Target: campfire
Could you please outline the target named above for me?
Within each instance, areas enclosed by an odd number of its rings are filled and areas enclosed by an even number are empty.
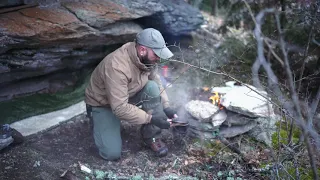
[[[271,147],[271,135],[276,131],[275,124],[279,118],[274,114],[273,109],[268,100],[263,97],[267,97],[267,93],[259,90],[252,86],[247,84],[241,85],[233,81],[226,82],[226,87],[214,87],[210,88],[206,87],[196,89],[191,91],[192,99],[185,105],[185,109],[190,117],[188,118],[189,122],[189,135],[194,136],[201,137],[206,139],[215,138],[215,134],[218,132],[220,136],[222,136],[226,138],[233,137],[246,133],[259,141],[263,142]]]

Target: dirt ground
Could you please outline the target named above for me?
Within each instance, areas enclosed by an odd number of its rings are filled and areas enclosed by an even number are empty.
[[[158,176],[164,172],[170,170],[174,161],[185,154],[181,145],[177,145],[173,143],[173,138],[169,131],[163,133],[169,137],[165,139],[170,150],[169,155],[161,159],[154,156],[153,152],[143,145],[140,135],[139,126],[124,125],[122,129],[123,147],[121,160],[114,162],[109,162],[100,158],[95,147],[92,135],[92,130],[84,115],[81,115],[57,127],[46,132],[37,134],[27,138],[25,142],[21,145],[4,149],[0,157],[1,164],[0,169],[0,179],[44,179],[49,180],[58,179],[65,170],[69,170],[81,179],[84,179],[88,174],[81,173],[78,164],[80,162],[85,164],[93,170],[98,169],[104,171],[111,171],[119,176],[127,176],[127,177],[140,175],[142,177],[148,177],[151,175]]]
[[[21,179],[43,179],[50,180],[59,179],[61,174],[68,169],[73,174],[80,179],[84,179],[91,176],[80,171],[79,162],[84,164],[91,169],[111,172],[118,177],[123,176],[123,179],[129,179],[130,177],[139,176],[143,178],[155,177],[155,178],[173,173],[179,173],[194,176],[198,175],[193,172],[187,168],[179,170],[174,168],[175,164],[181,164],[178,161],[184,160],[187,155],[185,143],[180,139],[175,139],[173,135],[169,130],[163,131],[164,139],[168,146],[169,150],[168,156],[161,158],[155,157],[152,151],[144,145],[140,137],[139,130],[140,126],[131,126],[125,123],[122,127],[123,148],[122,153],[122,158],[114,162],[106,161],[100,158],[95,147],[92,135],[92,129],[85,115],[81,115],[49,131],[28,137],[23,144],[3,150],[0,157],[1,165],[1,169],[0,179],[4,180]]]
[[[218,162],[206,155],[204,150],[196,146],[197,141],[184,137],[177,136],[170,130],[166,130],[162,132],[163,138],[169,148],[169,152],[167,156],[162,158],[156,157],[152,151],[144,145],[140,136],[139,126],[135,126],[123,124],[122,129],[122,133],[123,146],[121,159],[117,161],[106,161],[100,158],[95,147],[92,134],[92,129],[85,115],[80,115],[61,125],[45,132],[27,137],[26,141],[22,144],[2,150],[0,158],[0,180],[19,180],[30,179],[37,180],[49,180],[64,179],[60,177],[66,170],[73,180],[78,179],[99,179],[95,171],[106,172],[105,179],[214,179],[221,172],[235,168],[222,162]],[[262,177],[242,172],[236,176],[246,179],[259,179]],[[85,165],[93,171],[93,175],[81,171],[79,166],[79,162]]]
[[[212,179],[213,175],[225,170],[229,167],[222,163],[213,163],[212,159],[206,157],[201,149],[197,149],[194,145],[195,141],[188,138],[183,138],[176,136],[169,129],[162,132],[163,138],[169,149],[169,154],[162,158],[156,157],[150,149],[144,145],[140,136],[139,126],[132,126],[125,123],[122,127],[122,135],[123,143],[122,156],[120,160],[113,162],[104,160],[100,158],[95,147],[92,135],[92,130],[85,115],[80,115],[61,125],[48,131],[31,136],[29,136],[23,144],[7,148],[2,150],[0,158],[0,179],[4,180],[23,179],[43,179],[50,180],[61,179],[61,174],[67,170],[69,175],[71,174],[74,179],[97,179],[95,174],[91,175],[80,171],[79,162],[85,165],[94,171],[97,170],[107,172],[106,179],[175,179],[193,179]]]

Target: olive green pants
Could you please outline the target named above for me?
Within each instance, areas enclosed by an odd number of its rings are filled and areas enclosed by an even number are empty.
[[[115,116],[110,108],[102,107],[92,107],[92,115],[91,117],[93,121],[93,132],[95,143],[99,151],[101,157],[107,160],[115,160],[121,157],[122,142],[120,128],[120,120]],[[145,111],[153,110],[153,114],[156,113],[163,113],[163,107],[161,102],[160,93],[159,87],[155,81],[148,81],[144,88],[133,97],[129,99],[129,103],[138,106],[142,106],[142,109]],[[161,132],[161,129],[151,124],[144,124],[141,128],[141,134],[143,139],[147,144],[151,142],[152,138],[155,138],[159,136]]]

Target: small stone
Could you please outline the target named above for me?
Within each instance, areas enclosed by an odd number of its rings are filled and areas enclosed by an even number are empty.
[[[214,127],[219,126],[227,119],[227,115],[225,111],[226,110],[222,110],[217,113],[218,114],[213,115],[212,120],[212,124]]]
[[[32,166],[35,167],[39,167],[40,165],[40,161],[35,161],[34,165]]]
[[[264,149],[263,152],[267,157],[271,156],[272,154],[271,150],[267,149]]]
[[[201,50],[197,49],[196,48],[195,53],[200,53],[200,51]]]

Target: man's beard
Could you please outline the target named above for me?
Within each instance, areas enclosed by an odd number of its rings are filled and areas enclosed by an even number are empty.
[[[155,64],[151,61],[150,61],[148,57],[148,52],[145,56],[141,56],[141,63],[143,63],[147,68],[151,68],[155,66]]]

